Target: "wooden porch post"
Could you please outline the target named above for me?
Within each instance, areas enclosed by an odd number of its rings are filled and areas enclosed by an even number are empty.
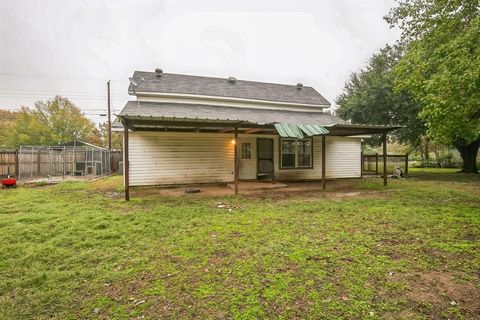
[[[326,136],[324,135],[322,135],[322,189],[325,189],[326,187]]]
[[[15,176],[17,180],[20,180],[19,169],[19,151],[17,148],[15,151]]]
[[[382,139],[383,141],[383,182],[384,186],[387,186],[387,133],[385,132],[384,131]]]
[[[128,129],[126,125],[124,123],[124,173],[125,193],[125,200],[129,202],[129,144]]]
[[[361,151],[360,164],[360,177],[363,178],[363,166],[364,168],[363,163],[364,165],[363,158],[363,151]]]
[[[404,176],[407,177],[408,175],[408,161],[409,155],[410,154],[406,153],[405,158],[405,171]]]
[[[238,195],[238,189],[239,171],[238,150],[238,145],[237,147],[238,139],[238,129],[236,126],[234,129],[234,145],[233,143],[234,151],[234,179],[235,195]]]

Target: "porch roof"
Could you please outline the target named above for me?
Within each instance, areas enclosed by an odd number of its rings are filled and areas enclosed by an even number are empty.
[[[311,126],[328,128],[328,135],[356,135],[380,133],[394,130],[399,127],[371,125],[356,125],[350,124],[333,115],[322,112],[310,112],[269,109],[246,108],[193,104],[129,101],[118,116],[124,125],[133,130],[158,130],[164,128],[178,129],[193,128],[205,128],[210,129],[232,127],[245,128],[261,128],[276,132],[275,124],[287,124],[299,126]]]

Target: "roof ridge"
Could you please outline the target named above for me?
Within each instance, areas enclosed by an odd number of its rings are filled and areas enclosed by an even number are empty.
[[[134,71],[134,78],[141,78],[145,81],[131,82],[129,88],[129,94],[144,93],[172,93],[193,95],[223,97],[239,99],[258,100],[265,101],[289,103],[318,106],[324,108],[332,104],[314,88],[310,86],[255,81],[251,80],[236,80],[235,84],[229,83],[228,78],[179,74],[175,73],[162,73],[160,79],[158,73],[147,71]]]
[[[248,80],[236,78],[236,81],[252,83],[257,84],[267,84],[284,86],[293,87],[297,88],[297,84],[291,84],[266,81]],[[198,75],[186,74],[177,73],[163,72],[163,75],[169,75],[184,76],[198,78],[212,79],[219,80],[226,80],[229,78],[227,77],[222,77]],[[155,72],[149,71],[145,71],[135,70],[134,73],[140,72],[142,73],[151,74],[155,76],[156,78],[156,76]],[[310,88],[315,90],[316,91],[314,87],[312,86],[307,85],[303,84],[303,88]]]

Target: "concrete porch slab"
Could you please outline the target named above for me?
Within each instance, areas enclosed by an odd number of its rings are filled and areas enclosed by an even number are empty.
[[[277,189],[289,187],[287,186],[289,185],[275,181],[240,181],[239,184],[239,191],[247,191],[268,190]],[[226,185],[231,189],[234,190],[235,187],[233,182]]]

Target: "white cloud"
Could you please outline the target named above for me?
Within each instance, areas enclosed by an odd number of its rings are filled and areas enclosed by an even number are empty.
[[[105,81],[111,78],[115,109],[121,109],[127,97],[128,78],[134,70],[150,70],[160,67],[169,72],[216,76],[233,76],[243,79],[288,83],[302,82],[313,86],[331,101],[339,94],[349,73],[362,67],[370,55],[388,42],[393,42],[398,36],[398,31],[389,29],[382,18],[393,4],[393,0],[257,1],[133,1],[59,1],[18,1],[0,0],[0,107],[16,108],[21,104],[32,105],[34,101],[57,93],[71,96],[73,101],[86,110],[105,107]]]

